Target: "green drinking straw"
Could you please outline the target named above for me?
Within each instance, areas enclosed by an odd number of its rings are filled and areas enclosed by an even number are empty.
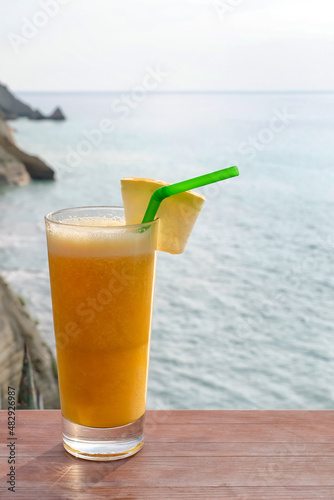
[[[145,223],[153,221],[155,217],[161,202],[166,198],[170,196],[206,185],[227,179],[233,177],[238,176],[239,172],[236,166],[227,168],[210,173],[197,177],[166,186],[163,186],[157,189],[152,195],[143,219],[141,223]]]

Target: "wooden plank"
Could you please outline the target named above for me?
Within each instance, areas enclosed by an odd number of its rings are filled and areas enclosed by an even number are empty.
[[[296,444],[289,442],[265,443],[240,443],[236,442],[224,443],[198,443],[194,442],[178,444],[179,443],[160,443],[150,442],[146,440],[145,445],[141,453],[148,457],[185,457],[189,456],[212,457],[232,457],[251,456],[281,457],[282,455],[286,457],[329,456],[334,456],[334,444],[314,443],[304,443]],[[64,452],[59,436],[55,440],[55,445],[51,447],[51,440],[46,440],[36,443],[36,439],[31,435],[28,439],[20,440],[20,455],[21,459],[35,457],[41,454],[52,457],[63,456]],[[3,448],[0,452],[0,457],[5,455],[5,451]]]
[[[310,422],[314,425],[329,423],[334,424],[334,410],[148,410],[146,413],[146,422],[150,424],[154,423],[185,424],[191,421],[192,424],[225,423],[244,423],[249,424],[253,423],[257,424],[274,423],[289,423],[293,424],[303,422]],[[60,414],[59,410],[38,410],[39,418],[44,418],[46,414],[51,426],[60,422]],[[22,425],[29,424],[33,422],[38,425],[33,411],[26,411],[22,420]]]
[[[236,410],[148,410],[146,413],[146,423],[150,425],[155,424],[187,424],[190,422],[193,424],[213,424],[217,423],[224,424],[271,424],[275,423],[296,425],[301,423],[310,424],[316,426],[327,424],[334,424],[334,410],[328,410]],[[21,412],[18,413],[17,418],[24,417],[21,421],[21,425],[26,426],[32,424],[38,426],[41,419],[44,420],[47,415],[47,424],[51,426],[60,424],[61,418],[59,410],[38,410],[38,420],[34,411],[25,411],[21,416]],[[333,434],[333,429],[328,429]],[[3,414],[1,418],[5,418]]]
[[[89,462],[74,458],[65,452],[61,443],[61,417],[59,411],[17,411],[17,490],[14,498],[27,500],[39,498],[42,491],[45,498],[55,499],[154,498],[164,499],[183,498],[225,498],[242,500],[319,499],[334,499],[334,411],[326,411],[153,411],[147,413],[145,446],[136,456],[116,462]],[[2,446],[0,453],[0,498],[7,498],[5,479],[8,469],[6,448]],[[7,413],[3,410],[0,414],[0,439],[3,444],[7,438]]]
[[[55,491],[42,489],[39,485],[32,485],[28,492],[21,492],[17,491],[10,496],[2,496],[1,499],[14,498],[18,500],[42,499],[51,500],[146,500],[214,500],[218,499],[227,500],[333,500],[334,496],[334,489],[330,488],[291,488],[285,487],[273,488],[269,487],[261,488],[251,488],[223,486],[219,487],[200,488],[196,487],[184,488],[142,488],[138,487],[130,488],[123,488],[111,486],[87,488],[84,490],[78,490],[74,484],[71,489],[66,489],[61,486]]]
[[[111,482],[114,486],[125,487],[150,487],[154,486],[167,487],[189,487],[195,485],[199,487],[216,487],[225,485],[238,486],[256,486],[260,487],[269,486],[334,486],[334,457],[295,457],[287,459],[286,457],[228,457],[208,457],[204,460],[200,457],[191,457],[177,459],[173,457],[145,457],[144,453],[139,453],[135,458],[116,462],[93,464],[70,457],[62,457],[58,459],[42,455],[36,459],[28,461],[23,465],[18,467],[17,473],[22,487],[27,488],[31,482],[38,482],[43,469],[44,483],[50,489],[62,476],[62,483],[70,486],[74,481],[91,487],[97,480],[102,486]],[[143,471],[150,472],[143,475]]]
[[[147,442],[192,442],[234,442],[292,442],[334,443],[334,411],[259,411],[241,411],[242,417],[239,411],[231,411],[227,410],[219,411],[214,410],[190,411],[181,410],[175,411],[159,411],[147,411],[145,434]],[[36,420],[33,412],[27,412],[22,422],[17,414],[18,424],[24,433],[25,428],[38,430],[40,419]],[[61,423],[59,410],[44,410],[51,428],[60,427]],[[256,421],[256,415],[259,415],[259,422]],[[173,425],[173,433],[169,427]]]

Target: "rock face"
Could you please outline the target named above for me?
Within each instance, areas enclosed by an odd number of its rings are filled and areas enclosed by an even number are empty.
[[[65,116],[62,111],[60,107],[57,107],[51,114],[49,117],[49,119],[61,121],[66,119]]]
[[[12,95],[6,86],[0,84],[0,110],[4,115],[5,117],[9,119],[8,114],[10,114],[12,120],[12,117],[24,117],[24,116],[28,117],[32,110],[28,105],[20,101]]]
[[[35,110],[15,97],[9,90],[7,86],[0,84],[0,111],[6,119],[10,120],[15,119],[21,117],[26,117],[32,120],[42,120],[46,119],[55,120],[66,120],[65,116],[60,108],[56,108],[56,109],[52,114],[48,116],[42,114],[39,110]]]
[[[20,186],[24,186],[30,182],[30,177],[23,163],[14,156],[9,153],[0,145],[0,186],[13,186],[15,185]]]
[[[50,180],[54,179],[55,174],[53,170],[48,166],[42,160],[35,156],[30,155],[24,152],[16,145],[12,135],[12,131],[4,119],[0,115],[0,185],[23,185],[28,183],[30,178],[38,180]]]
[[[16,387],[18,396],[18,389],[20,381],[24,351],[24,341],[26,341],[30,354],[33,367],[34,379],[35,383],[43,397],[44,405],[45,408],[59,408],[60,404],[59,399],[56,363],[50,349],[42,338],[35,325],[18,298],[13,294],[4,280],[0,276],[0,361],[1,365],[0,376],[0,381],[2,404],[3,409],[7,408],[7,394],[8,386]]]
[[[3,114],[2,116],[0,112],[0,137],[4,137],[14,144],[13,133],[12,129],[11,129],[5,120]]]
[[[32,179],[39,180],[53,180],[55,175],[53,170],[42,161],[42,160],[35,156],[30,155],[26,153],[21,150],[14,144],[5,137],[0,138],[0,146],[8,153],[13,156],[18,160],[23,163],[28,173]]]

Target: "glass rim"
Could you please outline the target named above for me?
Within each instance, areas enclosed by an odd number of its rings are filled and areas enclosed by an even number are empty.
[[[159,218],[156,218],[152,221],[144,223],[132,224],[126,224],[111,226],[96,226],[81,224],[75,224],[61,221],[57,221],[50,218],[52,216],[60,213],[74,210],[93,209],[120,209],[124,211],[124,207],[120,206],[105,206],[107,205],[97,206],[92,205],[90,206],[68,207],[66,208],[56,210],[49,213],[44,216],[45,221],[53,224],[57,224],[66,227],[99,229],[100,230],[121,230],[126,228],[130,228],[137,229],[151,225],[159,220]]]

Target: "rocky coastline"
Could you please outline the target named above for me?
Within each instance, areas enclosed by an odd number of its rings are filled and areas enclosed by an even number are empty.
[[[13,131],[5,119],[10,120],[25,117],[34,120],[48,119],[57,120],[63,120],[66,118],[60,108],[56,108],[54,112],[49,116],[44,116],[39,110],[35,110],[15,97],[6,86],[0,84],[0,186],[24,186],[32,180],[53,180],[55,177],[55,171],[41,159],[22,151],[16,143],[13,135]]]
[[[0,275],[0,380],[1,408],[7,408],[7,397],[8,385],[18,390],[20,383],[25,346],[27,346],[31,360],[34,381],[43,399],[45,408],[59,408],[59,398],[56,362],[50,349],[44,340],[35,323],[30,317],[21,300],[11,291],[7,284]],[[24,186],[32,180],[54,180],[56,172],[41,159],[22,151],[15,141],[13,135],[13,131],[5,119],[11,120],[24,117],[34,120],[46,119],[61,120],[66,119],[59,107],[49,116],[45,116],[18,100],[5,86],[0,84],[0,186]]]
[[[25,342],[28,347],[32,364],[34,380],[35,384],[42,396],[45,408],[59,408],[59,402],[58,383],[56,362],[49,347],[43,339],[35,323],[30,317],[21,300],[15,296],[6,283],[0,276],[0,377],[1,399],[1,408],[7,408],[7,398],[8,386],[16,388],[17,394],[21,376]]]
[[[7,86],[0,83],[0,112],[6,120],[14,120],[21,117],[25,117],[31,120],[55,120],[59,121],[67,119],[66,118],[60,107],[56,107],[54,111],[49,115],[45,115],[41,113],[38,109],[34,109],[14,96],[14,94],[9,90]]]

